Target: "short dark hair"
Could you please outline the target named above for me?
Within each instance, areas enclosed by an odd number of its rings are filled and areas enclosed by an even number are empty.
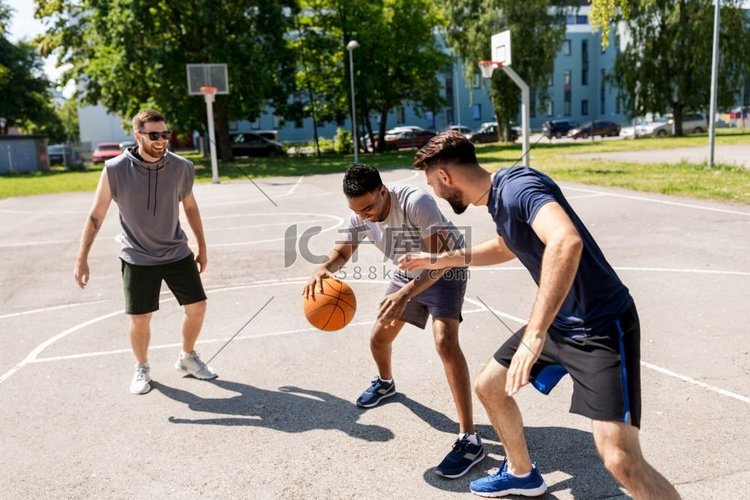
[[[133,117],[132,122],[133,129],[139,132],[142,130],[145,123],[152,122],[162,122],[166,123],[166,119],[164,115],[160,112],[156,110],[152,109],[144,109],[138,113]]]
[[[350,198],[361,196],[380,188],[383,184],[378,170],[368,164],[354,163],[346,170],[343,181],[343,190],[345,195]]]
[[[440,163],[451,163],[466,166],[478,167],[478,162],[476,156],[474,145],[459,131],[448,131],[437,135],[431,138],[417,153],[413,164],[415,169],[420,170],[428,170],[432,165]]]

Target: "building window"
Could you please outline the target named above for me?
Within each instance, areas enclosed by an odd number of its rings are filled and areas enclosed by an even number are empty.
[[[601,116],[606,114],[606,88],[605,84],[606,80],[606,70],[601,68],[600,81],[600,112]]]
[[[401,124],[405,123],[405,108],[403,106],[396,108],[396,123]]]
[[[586,116],[588,116],[589,111],[588,108],[588,100],[585,100],[585,99],[581,101],[581,115]]]
[[[275,129],[279,129],[280,127],[280,119],[278,115],[274,114],[273,117],[273,128]]]
[[[588,40],[582,40],[581,47],[582,50],[581,55],[582,70],[581,71],[581,85],[588,85],[589,56],[588,51]]]
[[[569,39],[565,39],[562,49],[563,55],[571,55],[572,51],[571,50],[571,40]]]
[[[621,112],[621,99],[619,95],[615,100],[615,112],[616,114],[620,114]]]
[[[550,99],[547,104],[547,116],[550,117],[554,116],[554,101]]]
[[[563,87],[564,93],[564,103],[563,112],[564,116],[571,116],[571,104],[572,94],[571,85],[572,71],[568,70],[564,72],[564,83]]]
[[[588,19],[586,15],[577,15],[576,18],[576,24],[580,25],[584,25],[588,24]]]
[[[481,114],[481,104],[477,103],[476,103],[472,105],[472,118],[475,120],[480,120],[482,119]]]

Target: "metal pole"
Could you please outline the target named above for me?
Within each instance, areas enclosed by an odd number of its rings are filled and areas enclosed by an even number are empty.
[[[456,122],[460,130],[461,122],[461,104],[459,90],[460,92],[460,86],[459,81],[461,77],[461,73],[460,62],[456,62],[455,69],[456,77],[454,81],[454,89],[456,97],[455,109],[455,113],[457,118]]]
[[[720,0],[715,0],[714,32],[713,33],[713,49],[711,79],[711,94],[709,122],[709,141],[708,164],[708,168],[713,168],[714,163],[715,141],[715,120],[717,104],[718,84],[719,45],[720,17]]]
[[[215,140],[214,121],[213,110],[214,94],[209,92],[204,94],[207,110],[208,129],[209,137],[209,145],[212,170],[212,183],[217,184],[220,182],[218,171],[217,156],[216,151]]]
[[[522,91],[522,120],[523,142],[523,158],[525,159],[523,163],[528,166],[531,164],[529,155],[530,115],[530,91],[529,87],[523,79],[511,68],[507,66],[502,66],[502,70],[511,78]]]
[[[356,122],[356,112],[355,101],[354,80],[353,57],[353,51],[360,46],[357,41],[351,40],[346,47],[349,53],[350,73],[351,97],[352,119],[352,127],[354,151],[354,163],[358,163],[358,136]]]

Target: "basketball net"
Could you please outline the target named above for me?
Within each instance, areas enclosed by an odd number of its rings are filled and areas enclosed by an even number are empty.
[[[208,85],[209,86],[201,86],[199,90],[204,96],[205,102],[214,102],[216,93],[218,89],[217,87]]]
[[[488,60],[479,60],[478,65],[480,70],[483,78],[487,79],[491,78],[493,73],[496,68],[502,68],[502,63],[494,61]]]

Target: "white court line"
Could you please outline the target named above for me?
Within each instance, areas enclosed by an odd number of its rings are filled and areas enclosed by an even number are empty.
[[[65,240],[50,240],[34,242],[18,242],[12,243],[0,244],[0,248],[10,248],[30,246],[37,246],[50,245],[75,243],[78,241],[75,239],[69,239]]]
[[[292,224],[311,224],[313,223],[328,222],[332,220],[329,218],[327,219],[320,219],[312,220],[296,221],[292,222],[288,221],[284,222],[251,225],[237,226],[224,227],[216,228],[204,228],[205,231],[222,231],[244,229],[254,229],[266,227],[278,226],[282,226]]]
[[[733,398],[745,403],[750,404],[750,398],[710,385],[692,378],[652,364],[647,362],[641,361],[641,365],[663,374],[667,375],[708,390],[728,397]]]
[[[20,316],[45,312],[63,309],[78,307],[88,305],[99,304],[97,303],[108,302],[105,298],[104,300],[91,301],[87,302],[60,305],[43,308],[28,310],[20,312],[15,313],[11,313],[0,315],[0,319],[2,319]]]
[[[97,355],[116,354],[131,351],[127,349],[115,351],[104,351],[100,353],[85,353],[54,358],[39,358],[39,354],[51,345],[68,335],[95,323],[123,313],[124,311],[120,310],[88,321],[75,326],[49,339],[37,347],[23,360],[0,377],[0,385],[23,367],[31,363],[78,358]],[[725,396],[750,404],[750,398],[691,378],[641,360],[641,366]],[[241,289],[264,287],[274,283],[279,284],[298,284],[306,281],[306,279],[288,278],[284,281],[273,280],[212,290],[206,293],[216,293]],[[315,329],[292,330],[237,338],[248,339],[286,335]],[[520,324],[525,324],[526,320],[492,308],[493,313]],[[360,283],[377,284],[389,283],[384,280],[368,280]],[[228,340],[224,338],[199,341],[199,343],[219,342]],[[178,346],[182,344],[169,344],[150,348],[164,348]],[[481,312],[485,310],[483,305],[481,309],[467,311],[463,314]],[[464,300],[475,305],[481,304],[473,299],[468,298]],[[372,324],[372,322],[352,323],[352,325]],[[160,300],[160,303],[174,300],[174,298]]]
[[[293,185],[285,195],[281,195],[284,196],[290,196],[296,189],[301,183],[304,177],[305,176],[300,176],[300,177],[297,182]]]
[[[750,218],[750,212],[744,212],[736,210],[731,210],[692,204],[681,202],[675,202],[666,200],[633,195],[626,195],[617,193],[605,192],[589,189],[573,187],[563,185],[564,190],[569,190],[585,192],[605,196],[617,197],[618,198],[661,204],[686,208],[738,215],[749,216]]]
[[[582,199],[595,198],[607,196],[603,193],[595,193],[597,194],[592,194],[573,196],[565,196],[566,200],[578,200]]]

